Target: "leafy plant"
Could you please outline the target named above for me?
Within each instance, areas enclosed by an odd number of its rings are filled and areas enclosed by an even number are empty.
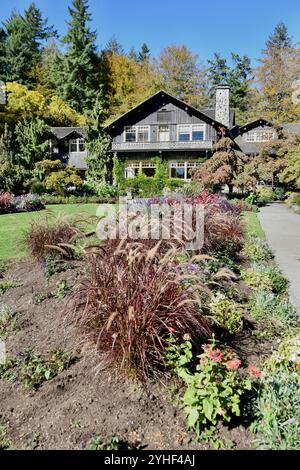
[[[72,301],[69,305],[70,313],[77,324],[90,340],[94,340],[106,364],[113,364],[123,371],[136,374],[141,378],[146,378],[165,368],[164,353],[167,337],[172,333],[180,339],[186,332],[190,332],[194,344],[198,346],[210,336],[211,329],[207,319],[200,312],[198,291],[204,288],[199,279],[194,275],[194,284],[185,289],[183,282],[188,276],[178,274],[173,260],[177,253],[176,249],[158,258],[159,244],[150,250],[142,245],[122,243],[114,252],[99,250],[87,254],[87,273],[75,290]]]
[[[47,278],[49,278],[55,275],[75,268],[74,264],[71,262],[67,262],[60,260],[48,260],[42,265],[45,269],[45,273]]]
[[[258,262],[267,261],[273,258],[273,253],[268,244],[264,240],[254,237],[252,237],[246,241],[244,245],[243,251],[242,253],[249,259],[254,262]]]
[[[299,330],[292,330],[287,337],[282,340],[278,348],[278,350],[273,353],[270,358],[268,358],[265,364],[265,370],[271,372],[275,372],[282,369],[286,370],[294,371],[299,373],[300,361],[300,334]]]
[[[261,384],[255,406],[256,420],[252,426],[252,430],[258,434],[257,444],[259,449],[276,450],[299,450],[300,444],[300,400],[299,396],[300,382],[300,376],[299,372],[291,371],[286,369],[282,369],[266,375]]]
[[[254,295],[250,303],[250,313],[254,319],[260,323],[267,332],[268,334],[273,335],[275,334],[280,335],[284,334],[289,329],[297,326],[299,322],[295,308],[286,300],[273,293],[264,291],[257,291]]]
[[[35,354],[32,349],[28,349],[23,352],[17,353],[16,357],[10,357],[2,364],[0,364],[0,379],[2,379],[14,382],[19,380],[26,389],[36,390],[41,386],[44,381],[48,381],[54,377],[60,372],[68,368],[70,361],[70,357],[60,350],[56,350],[51,353],[47,359],[43,359]]]
[[[250,378],[240,376],[238,372],[241,362],[237,356],[228,352],[224,352],[217,348],[213,344],[204,346],[202,355],[198,356],[199,361],[194,372],[190,372],[191,361],[193,357],[191,341],[186,341],[185,343],[178,346],[172,338],[167,349],[167,363],[172,366],[175,372],[185,383],[187,387],[181,401],[187,420],[188,428],[194,430],[198,438],[207,438],[212,439],[216,431],[216,427],[219,420],[229,423],[233,416],[240,416],[241,410],[241,399],[245,392],[251,389],[252,384]]]
[[[12,289],[20,287],[22,285],[20,282],[7,280],[3,280],[1,281],[0,282],[0,295],[2,295],[6,293],[8,291]]]
[[[60,300],[64,299],[70,292],[71,290],[70,285],[69,287],[66,280],[62,280],[57,283],[57,287],[55,295],[56,298]]]
[[[252,287],[271,291],[272,289],[272,283],[270,279],[266,273],[264,272],[257,271],[256,269],[250,268],[244,268],[246,269],[241,269],[241,279],[247,284]]]
[[[16,326],[16,312],[9,306],[5,304],[0,304],[0,340],[4,340],[11,332],[15,330]]]
[[[212,297],[208,307],[209,307],[209,314],[212,319],[220,326],[224,328],[231,334],[235,334],[241,330],[243,325],[242,320],[242,315],[244,310],[243,306],[229,299],[222,293],[218,292]]]
[[[49,291],[44,291],[46,292],[41,292],[34,295],[33,299],[33,303],[36,305],[40,305],[41,304],[45,301],[50,299],[53,297],[53,293]]]
[[[271,202],[276,200],[276,193],[270,188],[260,187],[262,188],[257,189],[256,194],[257,192],[258,198],[258,202],[267,203],[267,202]]]
[[[88,444],[88,450],[101,451],[110,451],[127,450],[130,448],[127,443],[123,441],[119,438],[117,437],[113,437],[109,440],[104,440],[100,436],[96,436],[92,438]]]
[[[6,438],[7,431],[5,426],[1,424],[0,425],[0,450],[6,450],[10,449],[12,444],[11,441]]]

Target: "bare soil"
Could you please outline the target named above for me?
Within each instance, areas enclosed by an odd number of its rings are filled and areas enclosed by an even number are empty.
[[[119,378],[112,370],[98,370],[99,359],[94,352],[92,345],[82,343],[71,326],[66,322],[64,311],[68,298],[62,300],[50,299],[37,306],[33,301],[34,294],[55,289],[58,281],[64,279],[72,286],[80,274],[80,268],[55,275],[48,282],[42,269],[27,260],[10,269],[5,275],[5,279],[12,279],[21,281],[23,286],[12,290],[0,297],[0,302],[8,304],[18,312],[18,328],[6,341],[7,354],[11,355],[30,347],[37,353],[44,356],[56,348],[61,348],[72,353],[76,360],[69,368],[50,381],[46,382],[35,392],[28,392],[18,384],[0,380],[0,423],[7,428],[7,436],[15,449],[79,449],[86,448],[88,441],[95,435],[105,438],[117,436],[136,448],[153,450],[208,449],[208,444],[196,444],[193,435],[187,432],[182,412],[175,404],[175,384],[167,378],[160,383],[151,383],[144,387],[132,380]],[[262,357],[269,352],[270,346],[246,332],[238,337],[231,346],[239,352],[246,362],[259,363]],[[237,423],[232,429],[222,428],[221,435],[228,443],[232,443],[236,449],[251,449],[253,437],[244,425]]]

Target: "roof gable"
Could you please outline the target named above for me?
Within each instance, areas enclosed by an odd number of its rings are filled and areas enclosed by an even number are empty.
[[[147,116],[149,109],[154,106],[161,107],[165,106],[170,103],[173,104],[179,108],[184,110],[188,113],[197,117],[213,127],[217,130],[224,129],[228,131],[225,125],[218,122],[214,119],[214,111],[212,116],[212,111],[211,109],[209,115],[204,112],[197,109],[187,104],[175,97],[164,91],[160,91],[144,101],[129,111],[118,118],[106,127],[105,130],[111,133],[123,126],[132,119],[136,117],[137,113],[141,116]]]
[[[83,132],[84,134],[83,128],[79,127],[52,127],[50,130],[54,137],[55,137],[59,140],[65,139],[66,138],[79,137],[83,137]]]
[[[272,127],[274,126],[273,123],[262,118],[251,122],[243,126],[240,126],[239,131],[240,129],[240,135],[242,135],[258,127]]]

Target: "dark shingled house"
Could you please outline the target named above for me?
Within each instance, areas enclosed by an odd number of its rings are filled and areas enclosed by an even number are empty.
[[[60,160],[63,164],[75,167],[80,170],[87,170],[86,158],[87,154],[86,148],[83,136],[83,128],[77,127],[52,127],[50,131],[53,137],[50,141],[50,151],[52,159]]]

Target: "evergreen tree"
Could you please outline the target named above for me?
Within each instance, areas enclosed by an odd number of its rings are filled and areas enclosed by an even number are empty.
[[[6,80],[11,82],[16,81],[22,84],[28,84],[30,72],[33,64],[33,58],[34,54],[32,52],[29,31],[26,23],[23,17],[18,12],[14,11],[9,19],[4,24],[7,36],[5,45],[6,61]]]
[[[293,102],[292,96],[294,91],[294,85],[300,74],[300,50],[292,44],[292,40],[288,33],[286,26],[281,22],[275,29],[274,33],[272,33],[267,41],[265,50],[263,50],[259,66],[256,71],[260,88],[259,112],[269,120],[279,123],[286,122],[292,122],[300,116],[299,104]]]
[[[68,22],[69,28],[67,33],[63,39],[63,43],[67,46],[67,50],[61,61],[57,73],[57,77],[59,84],[60,96],[73,108],[79,112],[87,112],[93,109],[93,106],[99,96],[101,96],[100,73],[99,61],[97,56],[95,43],[96,39],[96,33],[91,30],[88,25],[91,19],[91,16],[88,10],[88,0],[73,0],[73,7],[69,7],[69,12],[72,19]]]
[[[3,82],[6,78],[6,52],[5,47],[6,37],[6,33],[4,29],[2,28],[0,28],[0,81],[2,80]]]
[[[141,48],[141,50],[138,55],[138,61],[142,63],[148,63],[150,59],[150,50],[147,45],[148,44],[144,43]]]
[[[88,153],[87,161],[88,169],[88,180],[96,186],[100,183],[104,183],[111,180],[112,163],[109,151],[111,146],[111,139],[103,130],[103,124],[107,116],[103,108],[103,101],[101,97],[97,99],[93,109],[90,114],[85,132],[85,137]]]
[[[273,49],[276,51],[281,49],[288,48],[292,47],[292,38],[289,36],[287,26],[282,22],[276,26],[274,31],[269,37],[266,43],[267,50],[269,50]]]
[[[115,36],[113,36],[108,42],[105,47],[105,52],[113,54],[122,55],[125,53],[123,47],[117,40]]]
[[[8,21],[4,22],[5,30],[5,37],[2,41],[4,45],[6,64],[6,70],[5,77],[7,81],[16,81],[23,84],[27,84],[36,83],[37,79],[35,71],[40,60],[44,44],[49,38],[57,35],[52,26],[50,28],[47,24],[48,19],[43,19],[41,12],[33,2],[25,12],[23,16],[14,11]],[[1,55],[1,44],[0,46],[0,57]]]
[[[132,47],[129,52],[128,55],[129,59],[133,60],[134,62],[138,62],[138,54],[134,48],[135,47]]]

